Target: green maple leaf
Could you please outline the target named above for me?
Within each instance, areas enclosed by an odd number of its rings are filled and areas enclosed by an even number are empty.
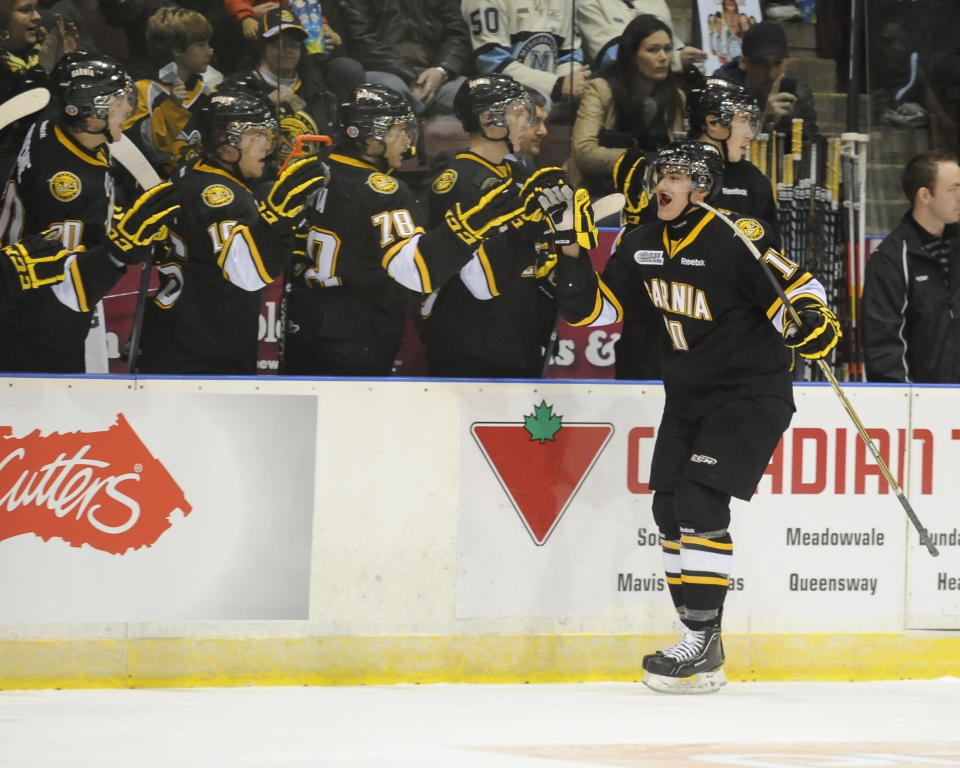
[[[546,440],[554,441],[556,433],[562,428],[562,416],[553,414],[553,409],[542,400],[540,404],[534,407],[534,414],[524,415],[524,428],[531,436],[531,441],[536,440],[543,444]]]

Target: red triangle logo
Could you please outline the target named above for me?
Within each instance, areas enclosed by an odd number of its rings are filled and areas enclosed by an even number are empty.
[[[471,433],[533,540],[539,546],[545,543],[591,470],[615,430],[612,424],[575,423],[559,425],[552,437],[538,439],[523,423],[473,423]]]

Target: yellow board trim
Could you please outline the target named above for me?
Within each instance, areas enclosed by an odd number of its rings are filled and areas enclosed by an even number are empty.
[[[600,681],[638,681],[641,656],[674,643],[677,635],[546,635],[257,638],[0,639],[0,689],[76,688],[127,688],[258,685],[359,685],[452,682],[498,683]],[[960,674],[960,638],[905,634],[780,634],[724,635],[727,678],[736,681],[851,681],[895,679],[930,679]]]

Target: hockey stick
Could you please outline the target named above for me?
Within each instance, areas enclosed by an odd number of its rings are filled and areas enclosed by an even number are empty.
[[[940,554],[919,520],[910,503],[901,489],[839,384],[830,366],[824,359],[820,357],[817,361],[821,370],[831,385],[884,476],[894,491],[903,508],[919,535],[920,543],[925,546],[930,554],[935,557]],[[798,328],[802,326],[802,322],[796,310],[790,302],[786,294],[753,242],[737,227],[735,223],[712,206],[701,201],[698,205],[711,212],[731,228],[735,234],[749,249],[771,283],[793,322]]]
[[[109,150],[112,157],[131,174],[144,191],[162,183],[159,175],[136,145],[125,135],[121,135],[120,139],[109,144]],[[127,373],[135,373],[136,367],[147,295],[154,259],[154,252],[152,248],[150,258],[143,264],[137,294],[134,318],[128,349]]]
[[[0,129],[44,108],[50,102],[50,93],[46,88],[38,87],[23,92],[7,100],[0,105]]]

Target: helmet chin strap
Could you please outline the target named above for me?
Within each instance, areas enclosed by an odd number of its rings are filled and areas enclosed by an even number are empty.
[[[506,130],[506,134],[502,137],[492,137],[488,135],[485,130],[485,125],[481,123],[480,128],[480,133],[481,137],[488,141],[495,142],[502,142],[506,144],[508,154],[513,154],[514,150],[513,144],[510,138],[510,134],[509,129],[504,126],[495,126],[498,127],[502,127]],[[492,123],[488,123],[487,125],[492,125]]]

